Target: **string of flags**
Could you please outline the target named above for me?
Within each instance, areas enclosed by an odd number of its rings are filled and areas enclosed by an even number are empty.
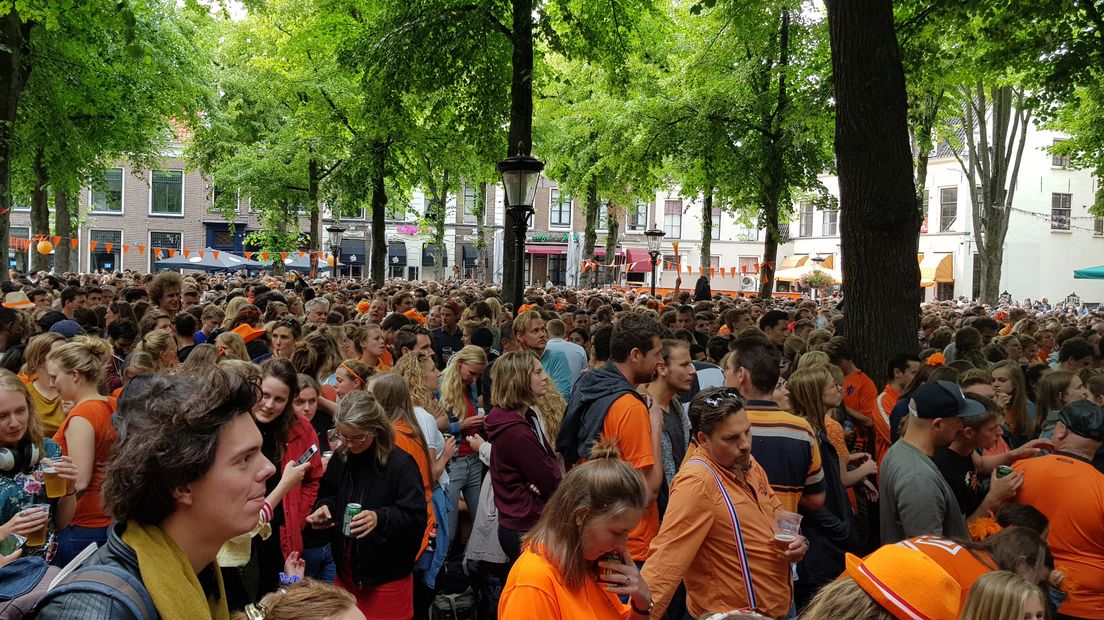
[[[741,277],[751,274],[759,274],[762,279],[767,279],[769,270],[773,270],[774,262],[756,262],[752,265],[731,266],[726,268],[722,267],[697,268],[699,275],[704,276],[708,272],[710,278],[721,277],[727,277],[736,279],[738,271]],[[614,258],[613,262],[603,263],[594,258],[582,260],[580,264],[581,273],[585,273],[600,268],[623,267],[630,270],[640,264],[651,265],[651,259],[620,263]],[[681,257],[678,252],[679,245],[676,241],[673,245],[676,261],[660,261],[657,267],[664,271],[674,271],[678,274],[682,272]],[[688,275],[692,275],[694,271],[693,265],[686,265],[685,269]]]
[[[148,251],[156,258],[166,257],[173,258],[179,253],[186,258],[196,255],[202,260],[208,252],[207,250],[195,250],[139,244],[119,244],[89,240],[87,246],[91,252],[96,252],[97,248],[102,248],[104,252],[111,254],[118,247],[123,255],[133,252],[143,256]],[[36,235],[29,239],[11,238],[9,246],[20,251],[28,252],[33,249],[41,254],[48,254],[64,242],[69,243],[73,251],[78,249],[80,244],[78,238],[59,236]],[[258,259],[266,262],[278,256],[285,261],[289,255],[297,255],[300,259],[312,254],[317,255],[319,261],[332,261],[332,256],[324,251],[294,251],[288,252],[244,251],[243,256],[248,260]],[[213,258],[218,259],[221,251],[209,250]]]

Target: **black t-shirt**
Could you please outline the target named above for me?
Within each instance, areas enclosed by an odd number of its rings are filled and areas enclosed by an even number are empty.
[[[964,515],[969,516],[977,509],[986,494],[972,461],[972,455],[962,456],[948,448],[936,449],[932,459],[943,476],[950,486]]]

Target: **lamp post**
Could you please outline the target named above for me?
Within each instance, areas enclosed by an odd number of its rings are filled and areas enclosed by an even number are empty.
[[[503,296],[513,306],[515,313],[522,304],[524,289],[523,277],[524,273],[525,236],[528,216],[533,213],[536,189],[544,163],[528,155],[516,155],[498,163],[497,167],[502,179],[505,192],[508,225],[512,224],[514,232],[514,248],[504,248],[504,255],[512,252],[513,268],[511,281],[503,281]]]
[[[1007,305],[1012,302],[1012,297],[1010,293],[1005,291],[1000,294],[998,299],[998,303]]]
[[[1081,303],[1080,297],[1073,291],[1065,300],[1066,304],[1074,307],[1075,309],[1079,307]]]
[[[330,249],[334,260],[333,268],[331,272],[336,282],[338,275],[339,256],[341,250],[342,236],[346,229],[336,222],[326,229],[329,235]]]
[[[645,231],[644,234],[646,236],[648,245],[648,251],[651,258],[651,274],[652,278],[651,287],[651,294],[653,298],[656,296],[656,273],[660,251],[660,247],[665,234],[663,230],[654,228]]]

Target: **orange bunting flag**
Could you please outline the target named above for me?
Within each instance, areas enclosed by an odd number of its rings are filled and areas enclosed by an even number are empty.
[[[254,253],[255,252],[247,251],[243,253],[245,254],[244,255],[247,260],[252,260],[252,257]]]
[[[306,252],[302,251],[299,251],[298,254],[299,257],[302,258],[306,256]]]
[[[79,240],[76,238],[74,238],[69,241],[73,250],[76,250],[78,247]]]
[[[89,243],[89,247],[92,252],[95,252],[98,242],[94,240],[90,240]]]
[[[189,250],[181,250],[182,253],[185,259],[186,257],[186,260],[189,256],[191,251]]]
[[[692,267],[691,265],[687,265],[687,269],[688,275],[692,274]]]
[[[200,260],[202,260],[204,259],[205,253],[204,251],[197,251],[197,254]]]
[[[125,244],[121,245],[122,250],[122,254],[127,254],[131,246],[129,246]]]
[[[287,252],[281,252],[280,255],[282,261],[286,261],[287,259]]]
[[[754,268],[757,272],[761,270],[761,264],[757,262],[754,264]]]
[[[712,278],[715,276],[716,268],[710,267],[709,271],[710,273],[710,277]]]
[[[113,253],[114,246],[114,242],[108,242],[106,243],[105,244],[106,252],[109,253]]]
[[[56,246],[60,244],[61,238],[61,237],[56,235],[52,237],[53,245]]]
[[[175,248],[169,248],[168,251],[169,257],[171,258],[175,257],[175,255],[177,251]]]
[[[151,254],[155,257],[160,257],[161,252],[161,248],[156,246],[152,247],[151,248]]]
[[[700,276],[704,276],[705,274],[705,270],[703,267],[699,267],[699,274]]]
[[[140,255],[144,254],[146,246],[144,245],[138,245],[137,248],[138,252]]]
[[[679,242],[672,242],[673,249],[676,256],[678,255],[679,251]]]
[[[212,252],[214,260],[218,260],[218,259],[220,252],[216,250],[212,251]]]
[[[269,253],[267,252],[262,252],[261,255],[261,260],[266,261],[270,260],[269,259]]]

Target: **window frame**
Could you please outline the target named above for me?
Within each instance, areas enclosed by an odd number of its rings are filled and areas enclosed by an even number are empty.
[[[719,206],[714,206],[711,211],[710,215],[712,223],[711,234],[711,240],[716,241],[720,240],[720,235],[723,212]]]
[[[1066,154],[1051,153],[1051,167],[1057,169],[1067,169],[1070,165],[1070,155]],[[1053,139],[1052,143],[1052,147],[1066,141],[1066,139]]]
[[[665,240],[681,239],[683,207],[683,203],[681,199],[673,199],[669,198],[664,200],[664,217],[662,225],[662,229],[665,233]],[[678,205],[676,211],[671,211],[670,206],[674,204]],[[672,220],[677,217],[677,221]]]
[[[959,190],[958,186],[944,186],[939,188],[940,196],[940,215],[939,232],[953,232],[953,228],[958,219],[958,206]],[[944,200],[944,192],[954,191],[954,198],[953,202]],[[947,218],[947,207],[953,205],[954,210],[949,222]]]
[[[148,205],[148,215],[151,217],[183,218],[185,209],[186,174],[183,170],[167,168],[150,169]],[[179,173],[180,177],[180,213],[163,213],[154,211],[154,187],[155,183],[154,176],[158,172],[170,172]]]
[[[550,229],[566,230],[570,230],[572,225],[573,213],[573,198],[569,195],[563,195],[558,188],[551,188],[549,196],[549,213],[548,224]],[[563,219],[565,209],[566,208],[567,222],[563,224]]]
[[[177,235],[179,238],[178,246],[174,248],[179,252],[183,249],[184,235],[183,231],[159,230],[150,229],[147,234],[147,253],[148,273],[155,273],[155,266],[154,261],[163,258],[159,256],[155,257],[153,249],[154,245],[152,238],[154,234],[171,235]],[[168,246],[160,245],[160,248],[164,249]]]
[[[88,201],[90,213],[96,215],[105,215],[116,216],[125,214],[125,207],[126,193],[125,184],[126,172],[124,168],[120,166],[113,166],[104,170],[105,177],[109,170],[118,170],[120,175],[119,182],[119,210],[115,210],[97,209],[95,198],[98,192],[93,184],[88,187]],[[105,205],[107,191],[104,191],[105,199]]]
[[[627,221],[626,232],[633,233],[643,233],[648,227],[648,217],[651,204],[641,201],[636,204],[635,211],[627,216]],[[639,219],[643,214],[643,220]]]
[[[813,236],[813,219],[815,210],[812,202],[805,201],[800,204],[799,224],[798,237],[805,238]]]
[[[608,232],[608,225],[609,203],[610,202],[599,199],[598,204],[598,212],[596,217],[595,232]]]
[[[1052,200],[1050,218],[1050,230],[1060,232],[1068,232],[1072,230],[1072,193],[1051,192]],[[1065,224],[1061,225],[1058,219],[1062,217],[1057,211],[1064,211]],[[1065,203],[1064,205],[1060,204],[1056,206],[1056,201]]]
[[[478,224],[478,217],[472,212],[478,200],[478,188],[474,186],[469,186],[465,185],[463,188],[461,198],[462,211],[458,223],[466,225],[474,225]],[[469,200],[469,192],[470,194],[470,203]]]
[[[88,235],[89,242],[91,241],[93,232],[105,232],[118,233],[118,241],[111,241],[115,244],[112,253],[117,259],[114,266],[110,271],[123,271],[123,254],[122,249],[125,232],[122,228],[116,229],[102,228],[90,229]],[[87,264],[89,273],[93,271],[93,254],[106,254],[106,252],[93,252],[91,248],[91,243],[88,243],[86,254]],[[97,243],[107,243],[98,240]]]
[[[839,235],[838,223],[839,210],[823,210],[822,229],[822,236],[827,237],[834,237]]]

